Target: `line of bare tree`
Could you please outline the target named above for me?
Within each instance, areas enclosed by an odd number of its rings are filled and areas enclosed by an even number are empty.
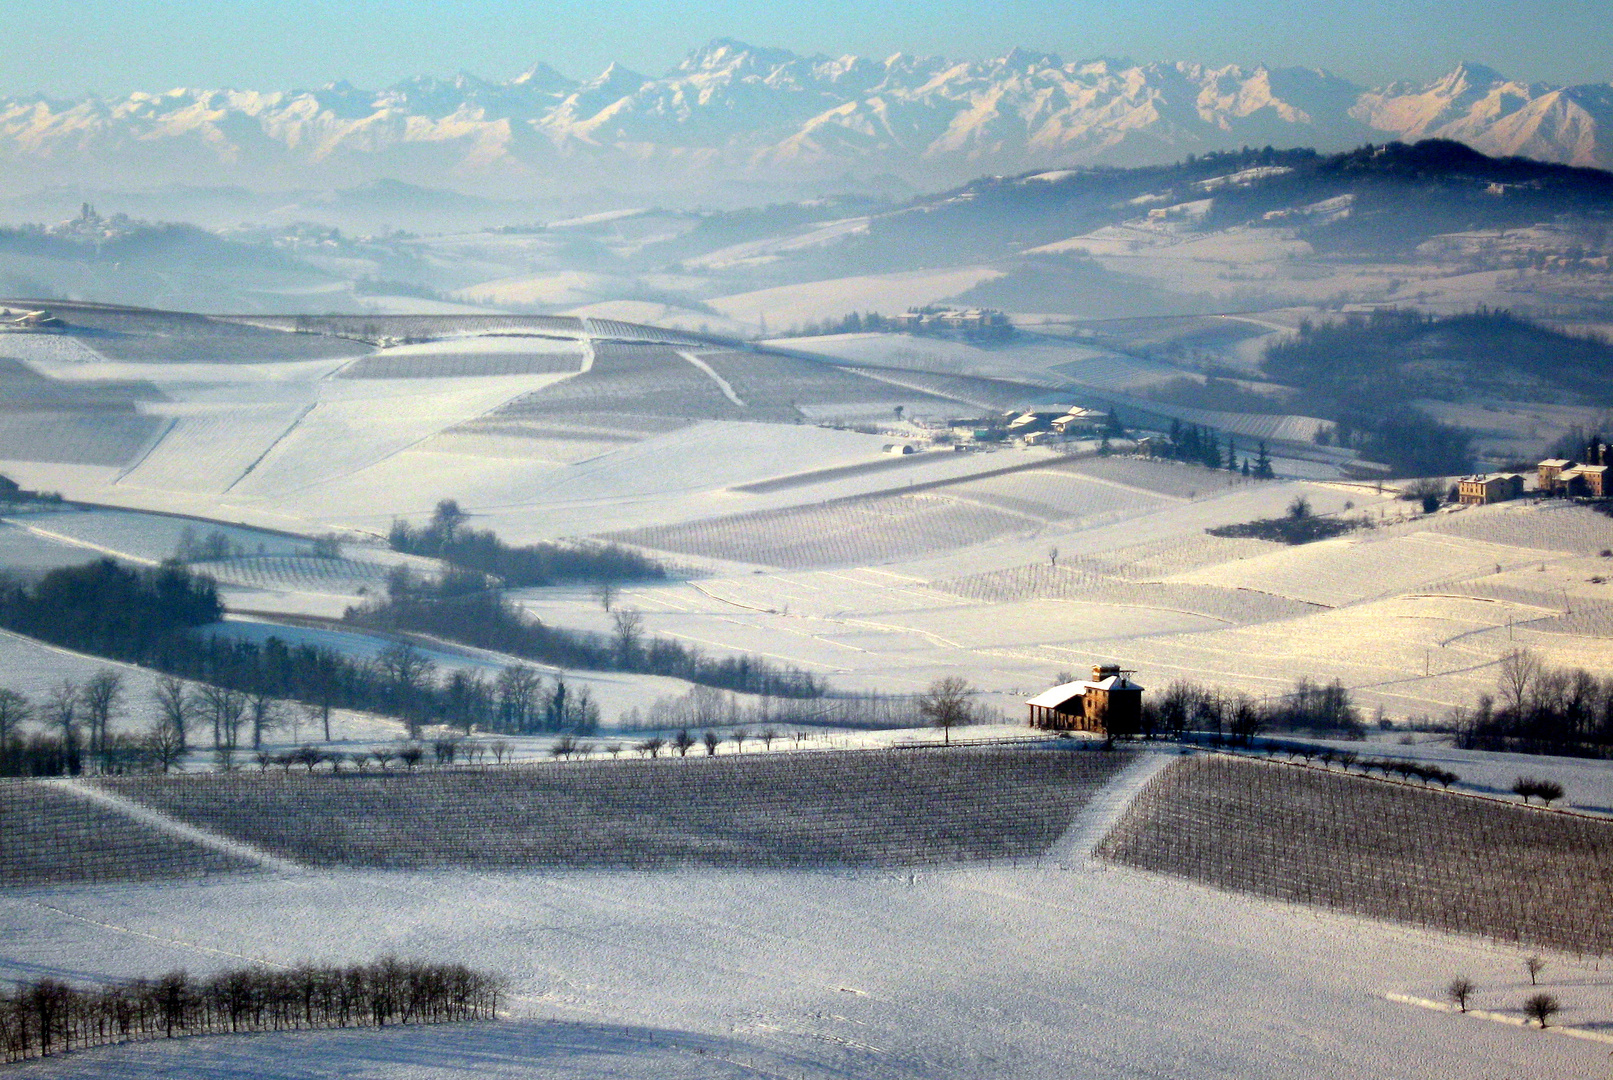
[[[1613,755],[1613,678],[1600,678],[1581,668],[1554,668],[1528,649],[1517,648],[1504,655],[1499,663],[1496,693],[1481,695],[1474,709],[1455,709],[1450,719],[1457,733],[1456,746],[1471,749],[1600,757]]]
[[[243,968],[223,971],[201,980],[175,970],[154,980],[138,979],[81,988],[52,978],[20,983],[11,992],[0,991],[0,1040],[7,1062],[43,1057],[92,1046],[208,1034],[441,1023],[495,1018],[502,987],[500,978],[465,967],[386,957],[365,966],[301,966],[293,969]]]

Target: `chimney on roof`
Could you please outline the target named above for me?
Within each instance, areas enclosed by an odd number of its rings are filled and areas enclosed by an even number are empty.
[[[1093,666],[1092,682],[1101,682],[1106,678],[1119,676],[1122,670],[1118,664],[1104,664]]]

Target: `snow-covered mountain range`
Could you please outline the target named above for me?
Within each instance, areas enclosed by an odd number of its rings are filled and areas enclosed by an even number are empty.
[[[1092,60],[1068,63],[1054,55],[1020,50],[981,62],[897,54],[886,59],[808,56],[719,39],[691,53],[674,71],[652,78],[616,65],[580,84],[541,64],[508,82],[420,77],[374,92],[339,83],[308,91],[181,90],[132,94],[124,100],[0,99],[0,190],[19,192],[66,181],[128,188],[164,184],[244,184],[258,189],[361,182],[381,177],[530,197],[604,185],[626,190],[689,189],[716,182],[891,174],[921,186],[955,182],[979,174],[1070,164],[1143,164],[1247,145],[1311,145],[1325,150],[1384,139],[1452,138],[1490,154],[1613,167],[1613,84],[1560,87],[1513,81],[1487,68],[1466,64],[1431,84],[1365,88],[1320,70]]]

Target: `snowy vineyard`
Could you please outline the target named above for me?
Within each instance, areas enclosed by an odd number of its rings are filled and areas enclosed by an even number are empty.
[[[82,989],[50,978],[22,983],[10,992],[0,991],[0,1043],[6,1061],[19,1061],[102,1045],[210,1034],[442,1023],[495,1018],[501,986],[498,978],[460,966],[388,959],[344,968],[307,966],[288,969],[245,968],[223,971],[201,980],[177,970],[152,980],[139,979]]]
[[[317,591],[330,590],[350,592],[361,586],[376,587],[384,581],[390,567],[377,563],[341,558],[324,558],[307,555],[261,555],[194,563],[194,570],[210,576],[221,584],[266,589],[284,589]]]
[[[1515,805],[1313,768],[1212,755],[1181,761],[1154,778],[1098,849],[1098,856],[1139,868],[1184,877],[1212,886],[1441,930],[1590,955],[1613,953],[1613,821]]]
[[[1126,754],[1029,749],[959,748],[951,749],[735,755],[366,774],[252,773],[131,777],[102,780],[101,785],[173,817],[309,865],[404,868],[914,865],[1035,857],[1052,845],[1080,807],[1128,759]]]
[[[4,781],[0,783],[0,887],[76,884],[110,881],[138,881],[193,877],[251,869],[253,864],[160,831],[44,783],[32,781]]]

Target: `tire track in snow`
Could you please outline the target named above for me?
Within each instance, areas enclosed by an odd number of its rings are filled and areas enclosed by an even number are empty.
[[[715,383],[730,402],[741,408],[747,408],[747,403],[739,397],[730,383],[720,375],[707,363],[692,352],[679,351],[678,355],[703,372]]]
[[[1089,800],[1067,830],[1049,849],[1046,857],[1065,869],[1075,868],[1091,859],[1094,850],[1108,832],[1115,826],[1148,781],[1178,756],[1165,751],[1148,749],[1136,751],[1136,759],[1115,776]]]

